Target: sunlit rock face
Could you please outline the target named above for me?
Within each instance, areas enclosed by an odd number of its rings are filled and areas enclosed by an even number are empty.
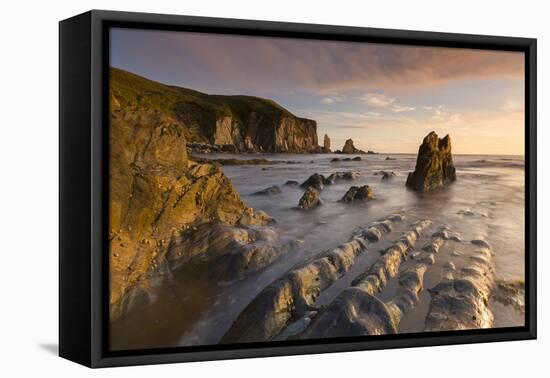
[[[406,186],[416,191],[427,192],[456,181],[456,171],[453,162],[451,151],[451,142],[449,134],[443,138],[439,138],[437,134],[432,130],[424,139],[419,149],[415,170],[408,175]]]
[[[215,164],[192,161],[187,154],[185,125],[179,120],[157,107],[146,108],[132,106],[122,93],[111,94],[110,112],[110,271],[110,312],[112,321],[130,310],[138,293],[145,293],[152,298],[157,291],[164,276],[168,278],[175,268],[201,260],[212,261],[211,271],[219,273],[213,279],[220,281],[243,278],[248,273],[259,270],[273,261],[280,255],[273,245],[276,239],[268,230],[252,231],[249,226],[265,226],[270,220],[266,213],[254,211],[245,204],[229,180]],[[200,243],[186,244],[183,249],[181,240],[205,240],[203,229],[219,230],[209,234],[207,247]],[[217,265],[223,265],[225,269],[216,269]],[[232,250],[231,256],[227,255],[226,250]]]
[[[323,148],[323,152],[328,153],[332,152],[331,151],[331,141],[328,135],[326,134],[324,135]]]

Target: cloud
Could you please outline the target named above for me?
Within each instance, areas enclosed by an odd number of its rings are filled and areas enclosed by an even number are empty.
[[[365,115],[374,117],[378,117],[381,116],[381,113],[372,111],[368,111],[370,112],[366,112]]]
[[[400,112],[407,112],[412,111],[416,109],[415,107],[406,106],[397,104],[394,104],[392,108],[390,109],[391,111],[399,113]]]
[[[365,43],[230,35],[182,32],[148,31],[129,29],[114,29],[111,33],[111,64],[146,76],[153,79],[175,84],[188,85],[197,83],[247,93],[270,89],[279,91],[291,88],[311,92],[322,96],[330,93],[369,88],[401,90],[444,84],[454,81],[473,78],[523,78],[524,53],[515,52]]]
[[[407,112],[415,110],[415,107],[408,106],[397,103],[395,98],[389,97],[383,94],[373,93],[367,93],[360,97],[361,101],[362,101],[371,107],[379,109],[386,109],[393,112],[398,113],[403,112]]]
[[[372,107],[379,108],[386,108],[393,104],[396,100],[394,98],[390,98],[382,94],[370,93],[369,93],[362,95],[361,100],[364,102],[368,105]]]
[[[336,103],[340,103],[344,101],[344,99],[342,96],[338,95],[332,95],[334,96],[324,97],[319,101],[323,104],[328,105]]]

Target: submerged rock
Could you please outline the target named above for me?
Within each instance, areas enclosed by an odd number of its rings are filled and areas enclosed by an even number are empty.
[[[307,188],[307,189],[301,198],[300,198],[298,206],[299,209],[310,209],[318,206],[322,204],[320,199],[319,192],[311,186]]]
[[[324,187],[326,185],[329,183],[327,179],[322,175],[317,173],[315,173],[312,175],[305,181],[300,185],[302,188],[306,188],[311,187],[317,190],[317,191],[321,191]]]
[[[427,192],[455,181],[456,179],[456,171],[453,162],[451,151],[451,142],[449,134],[441,139],[432,131],[424,138],[423,142],[419,148],[415,170],[409,174],[406,182],[406,186],[416,191]]]
[[[341,180],[353,180],[360,176],[359,172],[353,171],[342,171],[340,172],[335,172],[330,175],[326,178],[325,183],[329,184],[333,184]]]
[[[299,182],[294,180],[289,180],[283,185],[290,186],[298,186],[299,184]]]
[[[342,198],[341,201],[347,203],[360,200],[369,200],[374,198],[374,193],[372,189],[367,185],[365,185],[360,187],[356,186],[351,186]]]
[[[276,185],[274,185],[272,186],[267,188],[253,193],[252,195],[268,195],[279,194],[281,193],[281,189]]]
[[[387,180],[391,179],[397,175],[392,171],[381,171],[382,177],[381,179],[383,180]]]
[[[454,231],[451,231],[448,227],[444,226],[437,231],[434,235],[444,240],[450,240],[454,241],[458,243],[462,243],[463,241],[461,236],[458,232]]]

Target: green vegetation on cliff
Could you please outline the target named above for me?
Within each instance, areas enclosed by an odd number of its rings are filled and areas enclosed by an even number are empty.
[[[272,100],[249,96],[208,95],[195,90],[162,84],[116,68],[110,68],[110,85],[111,95],[124,108],[154,109],[182,123],[187,141],[193,143],[234,144],[238,150],[251,150],[275,152],[307,152],[317,148],[316,123],[313,121],[297,117]]]

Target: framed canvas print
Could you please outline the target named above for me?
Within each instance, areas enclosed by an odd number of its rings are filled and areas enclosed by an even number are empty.
[[[102,11],[92,11],[60,22],[60,356],[88,366],[97,367],[527,339],[536,338],[536,43],[534,39],[298,24]]]

